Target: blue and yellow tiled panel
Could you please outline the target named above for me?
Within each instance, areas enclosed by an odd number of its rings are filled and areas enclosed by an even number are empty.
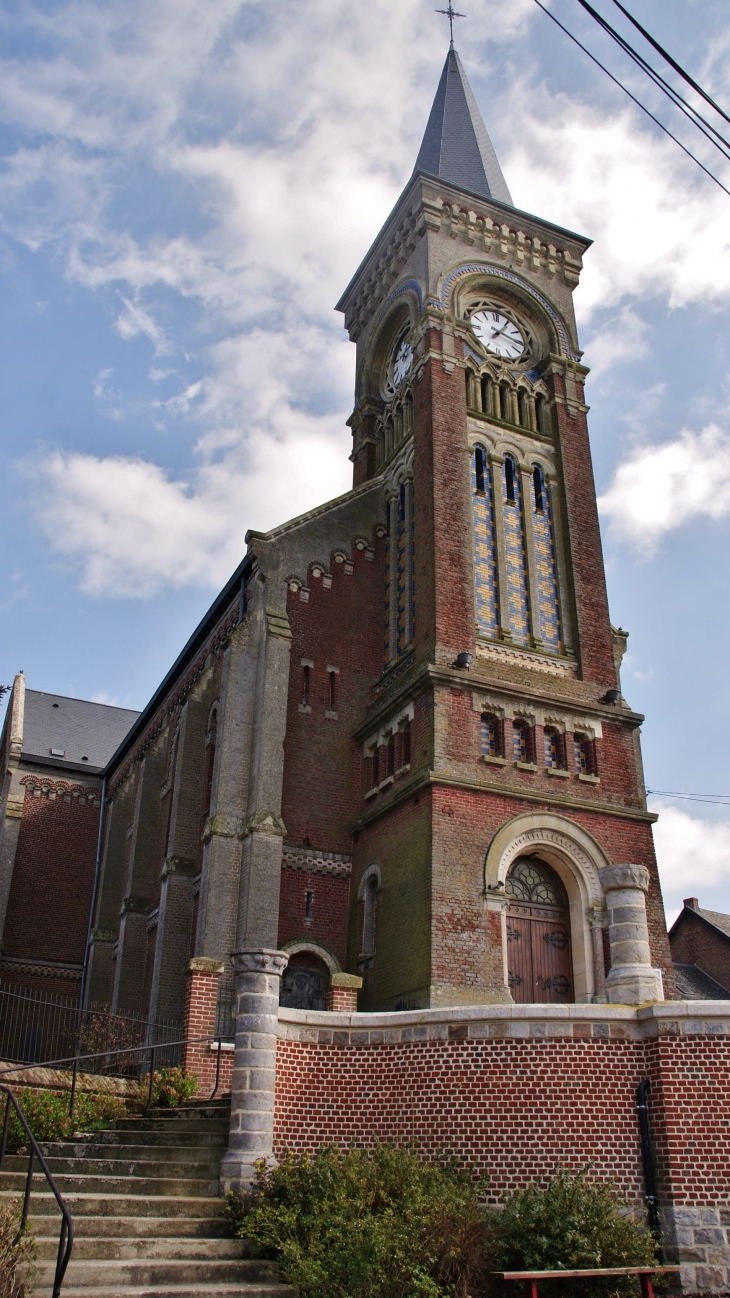
[[[410,543],[410,562],[411,566],[410,581],[410,596],[411,600],[410,615],[410,631],[409,638],[412,643],[415,638],[415,593],[416,589],[415,574],[415,520],[414,497],[414,484],[409,481],[408,488],[409,497]]]
[[[397,591],[396,618],[396,648],[399,655],[404,651],[407,641],[406,631],[407,623],[406,596],[406,552],[407,546],[405,508],[405,486],[401,485],[398,502],[396,571]]]
[[[481,751],[484,756],[497,756],[497,721],[494,717],[483,716],[481,720]]]
[[[559,602],[553,528],[549,492],[545,484],[543,490],[543,511],[538,511],[535,506],[534,487],[531,491],[531,499],[538,589],[536,593],[539,621],[538,633],[542,639],[544,651],[555,654],[559,654],[561,635]]]
[[[385,579],[384,596],[385,600],[384,615],[384,664],[388,664],[390,660],[390,603],[391,581],[391,549],[390,532],[387,533],[385,541]]]
[[[523,646],[530,646],[530,629],[524,531],[522,512],[520,473],[515,473],[515,503],[508,502],[505,466],[501,468],[507,584],[507,600],[508,620],[513,642]]]
[[[497,574],[494,533],[494,519],[491,475],[487,472],[484,477],[485,495],[477,494],[475,457],[472,455],[472,485],[476,623],[480,634],[491,639],[497,639],[498,619]]]

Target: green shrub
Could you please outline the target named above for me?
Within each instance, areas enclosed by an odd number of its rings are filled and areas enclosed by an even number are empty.
[[[95,1129],[114,1119],[123,1116],[127,1111],[123,1101],[112,1095],[76,1091],[74,1117],[69,1117],[70,1092],[58,1092],[37,1088],[28,1088],[15,1092],[15,1097],[37,1141],[48,1141],[68,1138],[77,1131]],[[13,1110],[11,1117],[8,1141],[8,1152],[17,1152],[26,1146],[27,1138],[24,1128]]]
[[[26,1233],[20,1233],[20,1213],[19,1204],[0,1204],[0,1298],[24,1298],[31,1286],[33,1277],[31,1264],[34,1248],[34,1242],[31,1236]]]
[[[413,1146],[376,1145],[369,1149],[323,1147],[314,1155],[286,1156],[277,1168],[258,1164],[254,1194],[229,1196],[226,1206],[231,1231],[254,1242],[262,1255],[279,1260],[283,1281],[298,1286],[303,1298],[418,1298],[464,1297],[478,1292],[483,1270],[484,1221],[479,1205],[480,1183],[457,1160],[420,1161]]]
[[[588,1168],[575,1175],[560,1165],[544,1185],[516,1191],[506,1199],[503,1212],[492,1219],[492,1270],[563,1270],[648,1265],[657,1261],[655,1238],[631,1216],[629,1204],[610,1183],[587,1180]],[[628,1277],[540,1282],[540,1294],[547,1298],[552,1294],[570,1294],[575,1296],[633,1294],[637,1288],[635,1278]],[[505,1282],[499,1289],[515,1298],[515,1282]]]
[[[198,1077],[188,1074],[184,1068],[178,1066],[161,1069],[155,1073],[153,1085],[153,1102],[154,1106],[174,1108],[194,1098],[199,1088]]]

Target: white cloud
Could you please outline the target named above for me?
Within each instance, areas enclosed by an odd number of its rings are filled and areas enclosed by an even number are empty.
[[[65,522],[44,527],[50,544],[81,567],[85,589],[143,594],[167,582],[208,581],[238,560],[244,528],[276,522],[347,486],[346,429],[355,358],[332,316],[333,303],[393,204],[412,166],[443,59],[445,33],[438,22],[423,23],[423,0],[374,0],[356,7],[348,0],[284,0],[274,7],[247,0],[132,0],[122,8],[74,0],[50,11],[22,4],[6,22],[29,39],[22,56],[0,62],[0,113],[22,133],[0,180],[0,225],[33,250],[48,249],[69,280],[122,307],[115,325],[122,339],[146,337],[154,354],[181,357],[179,392],[148,400],[154,424],[189,421],[198,457],[177,477],[143,458],[52,454],[35,479],[43,505],[36,516]],[[730,241],[724,196],[693,176],[691,165],[628,112],[550,94],[527,67],[500,102],[480,94],[488,122],[514,143],[501,152],[517,204],[594,236],[577,302],[585,320],[598,305],[616,307],[618,315],[595,339],[586,358],[595,376],[646,348],[644,325],[631,302],[648,293],[662,293],[671,305],[725,300],[730,294]],[[615,525],[637,540],[653,542],[672,523],[658,492],[648,513],[637,505],[646,448],[620,469],[603,502]],[[504,61],[515,38],[524,70],[534,7],[530,0],[491,1],[469,19],[469,51],[489,39],[489,57]],[[131,419],[141,407],[103,373],[98,382],[100,401],[117,422]],[[312,458],[320,455],[326,487],[313,481]],[[685,502],[684,472],[666,470]],[[152,366],[152,383],[168,374]],[[104,520],[115,517],[119,540]],[[146,524],[137,501],[152,513]],[[473,54],[468,69],[480,79]]]
[[[665,533],[701,516],[717,520],[730,514],[730,434],[712,423],[699,434],[686,429],[673,441],[638,448],[617,469],[607,491],[598,500],[600,512],[609,519],[617,534],[652,552]]]
[[[647,325],[631,306],[624,305],[613,317],[610,321],[592,335],[585,344],[590,360],[590,378],[595,380],[614,366],[626,360],[640,359],[647,354],[648,348],[646,337]]]
[[[650,804],[652,810],[659,812],[659,819],[654,828],[654,838],[668,924],[672,923],[685,897],[691,895],[699,897],[700,905],[710,909],[730,910],[730,823],[704,821],[674,806],[653,798]]]

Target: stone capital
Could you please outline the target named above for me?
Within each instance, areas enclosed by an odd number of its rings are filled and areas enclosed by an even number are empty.
[[[619,864],[600,868],[599,873],[600,881],[604,892],[622,889],[637,889],[646,893],[649,886],[649,871],[645,866],[634,864]]]
[[[190,959],[188,966],[188,974],[200,973],[215,976],[220,976],[224,973],[225,965],[223,961],[219,961],[208,957],[194,957]]]
[[[240,817],[221,813],[208,818],[202,834],[203,841],[207,842],[213,837],[234,838],[240,835],[242,822]]]
[[[245,818],[240,824],[237,836],[244,838],[251,833],[263,833],[284,838],[286,831],[282,817],[273,811],[261,810]]]
[[[196,860],[192,858],[182,857],[173,855],[165,858],[161,873],[161,879],[164,880],[169,876],[175,874],[190,878],[198,874],[200,869]]]
[[[363,979],[359,976],[341,972],[331,974],[330,984],[332,988],[342,988],[356,990],[360,990],[363,985]]]
[[[135,895],[128,895],[123,900],[121,911],[122,914],[141,914],[146,915],[149,911],[151,907],[151,899],[147,897]]]
[[[239,950],[232,953],[232,958],[235,975],[249,973],[262,973],[281,977],[290,961],[286,953],[273,949],[258,949],[256,950]]]

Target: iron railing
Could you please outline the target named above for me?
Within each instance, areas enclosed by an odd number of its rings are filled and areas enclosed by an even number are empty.
[[[59,1207],[62,1218],[59,1237],[59,1242],[52,1294],[52,1298],[59,1298],[61,1287],[73,1247],[74,1235],[73,1221],[64,1200],[59,1191],[45,1159],[14,1095],[8,1086],[0,1083],[0,1092],[6,1096],[4,1118],[0,1148],[0,1173],[3,1169],[12,1112],[17,1118],[27,1139],[28,1151],[28,1166],[19,1229],[15,1242],[19,1240],[26,1229],[33,1185],[34,1168],[37,1161],[47,1181]]]
[[[107,1007],[94,1005],[82,1010],[74,998],[3,986],[0,990],[0,1059],[11,1063],[46,1064],[55,1058],[95,1054],[98,1063],[91,1071],[106,1072],[106,1055],[114,1054],[127,1047],[146,1045],[163,1045],[181,1035],[181,1022],[171,1019],[149,1019],[148,1015],[131,1012],[111,1013]]]

